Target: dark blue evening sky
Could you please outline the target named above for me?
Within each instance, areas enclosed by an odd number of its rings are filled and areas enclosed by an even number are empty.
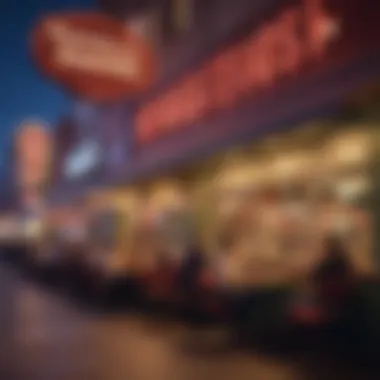
[[[43,119],[48,123],[53,124],[67,110],[71,100],[66,97],[64,91],[56,85],[44,79],[34,66],[29,55],[28,36],[38,18],[48,13],[63,10],[85,9],[94,7],[95,0],[2,0],[0,7],[0,137],[0,173],[4,171],[8,163],[6,158],[8,147],[11,142],[13,131],[22,120],[29,117]]]

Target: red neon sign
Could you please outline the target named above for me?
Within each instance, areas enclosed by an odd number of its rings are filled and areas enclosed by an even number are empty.
[[[285,11],[240,43],[227,49],[215,57],[203,68],[178,84],[161,97],[140,109],[136,119],[137,138],[140,143],[148,142],[169,131],[183,127],[201,119],[210,110],[224,109],[230,107],[245,94],[271,87],[282,77],[297,74],[304,65],[314,62],[324,57],[333,39],[339,31],[334,20],[325,9],[323,0],[304,0],[301,5],[290,8]]]

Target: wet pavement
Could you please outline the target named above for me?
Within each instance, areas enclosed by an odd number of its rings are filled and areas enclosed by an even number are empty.
[[[274,357],[252,352],[244,352],[228,347],[221,337],[223,332],[192,331],[179,324],[136,315],[110,315],[90,313],[76,306],[66,298],[39,286],[32,282],[22,278],[16,270],[0,265],[0,380],[152,380],[253,379],[257,380],[318,379],[325,380],[378,378],[362,372],[349,369],[344,365],[339,366],[335,363],[314,358],[305,360]],[[192,349],[188,348],[189,342],[195,342]]]

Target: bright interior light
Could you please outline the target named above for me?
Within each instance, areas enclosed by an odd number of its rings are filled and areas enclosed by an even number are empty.
[[[43,226],[42,222],[37,220],[35,220],[27,222],[26,227],[26,234],[27,238],[34,239],[39,237],[40,236],[41,236],[43,230]]]
[[[369,181],[362,177],[357,178],[353,178],[342,182],[337,185],[337,191],[340,196],[343,199],[348,201],[354,199],[363,195],[369,190]]]
[[[140,202],[139,198],[136,194],[132,193],[127,193],[123,194],[121,193],[116,197],[114,199],[114,203],[117,208],[124,210],[132,210],[137,208]]]
[[[326,155],[326,158],[331,157],[341,164],[357,164],[362,163],[367,160],[370,152],[369,141],[368,137],[365,135],[359,134],[341,137],[337,139],[333,143],[331,148],[332,153]]]
[[[311,154],[303,154],[299,153],[291,155],[283,156],[279,156],[275,161],[272,169],[273,175],[277,178],[284,178],[304,172],[310,167],[310,162],[312,158]]]
[[[180,207],[186,205],[186,196],[182,190],[177,184],[168,182],[162,182],[156,185],[151,194],[150,202],[153,208]]]
[[[247,163],[243,165],[236,166],[227,170],[220,175],[217,180],[219,185],[223,188],[240,188],[249,186],[254,184],[258,182],[262,179],[264,169],[257,166],[248,165]]]

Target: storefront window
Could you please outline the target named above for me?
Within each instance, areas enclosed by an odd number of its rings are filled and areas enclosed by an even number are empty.
[[[372,178],[369,170],[372,160],[370,141],[371,137],[371,130],[362,125],[358,128],[347,125],[347,128],[340,127],[327,133],[315,133],[316,127],[312,127],[314,137],[319,137],[318,141],[311,143],[306,132],[299,136],[293,131],[290,140],[289,135],[272,138],[268,141],[258,142],[264,149],[249,150],[244,148],[247,153],[231,164],[225,165],[214,179],[217,190],[218,205],[216,210],[218,217],[218,231],[215,235],[216,246],[218,250],[240,251],[238,257],[250,258],[251,268],[249,276],[259,278],[265,282],[267,278],[278,279],[291,279],[295,273],[306,273],[319,259],[323,253],[323,241],[328,235],[335,234],[339,236],[346,248],[353,265],[358,272],[367,273],[374,268],[371,242],[373,238],[373,229],[370,210],[366,207],[372,191]],[[262,273],[267,273],[265,280]]]
[[[113,249],[117,244],[117,234],[119,223],[120,216],[118,212],[112,211],[111,210],[102,213],[94,218],[91,228],[91,240],[96,243],[97,247],[107,252]]]

